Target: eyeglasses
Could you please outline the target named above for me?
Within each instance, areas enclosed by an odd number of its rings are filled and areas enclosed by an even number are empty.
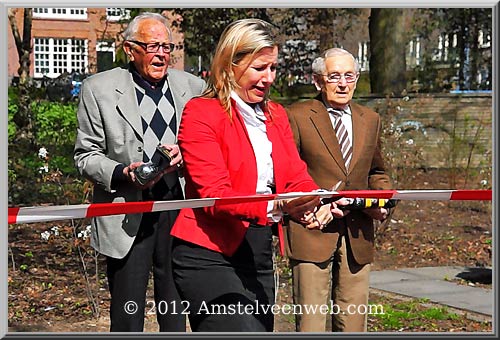
[[[161,44],[157,42],[158,43],[147,43],[139,41],[133,40],[129,40],[129,41],[142,47],[146,52],[147,53],[157,53],[161,47],[164,53],[168,53],[172,52],[176,44],[172,43],[167,43]]]
[[[359,73],[353,73],[349,72],[344,74],[336,73],[326,74],[328,75],[320,74],[325,77],[326,77],[326,81],[329,83],[337,83],[341,81],[342,77],[346,80],[347,83],[352,83],[356,81],[358,79]]]

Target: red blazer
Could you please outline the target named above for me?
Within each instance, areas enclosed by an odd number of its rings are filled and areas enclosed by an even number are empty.
[[[242,117],[236,110],[233,102],[233,116],[231,121],[217,98],[194,98],[187,103],[183,112],[178,135],[178,142],[184,161],[185,184],[186,199],[250,195],[256,194],[257,168],[254,152]],[[268,225],[267,216],[267,201],[226,205],[217,205],[204,208],[182,209],[171,231],[172,235],[184,240],[230,256],[234,253],[242,242],[250,222],[262,225]],[[306,165],[299,156],[285,110],[281,105],[271,102],[266,117],[267,136],[272,143],[272,155],[274,166],[274,174],[277,193],[292,192],[308,192],[318,188],[308,173]],[[282,232],[279,232],[280,246],[283,250]]]

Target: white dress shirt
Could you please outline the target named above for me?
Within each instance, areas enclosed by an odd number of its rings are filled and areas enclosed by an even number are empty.
[[[353,141],[352,122],[352,113],[349,106],[346,106],[343,110],[344,112],[341,117],[342,122],[346,129],[352,146]],[[335,130],[335,122],[336,118],[334,114],[330,113],[329,112],[330,121],[331,119],[332,126]]]
[[[262,110],[259,105],[251,106],[245,102],[232,90],[231,97],[236,103],[236,108],[241,115],[245,124],[255,156],[257,167],[257,174],[258,174],[256,190],[256,194],[271,194],[274,183],[274,170],[272,156],[272,144],[267,135],[265,122],[266,118]],[[268,218],[270,222],[277,222],[281,219],[281,215],[273,211],[274,201],[268,201]]]

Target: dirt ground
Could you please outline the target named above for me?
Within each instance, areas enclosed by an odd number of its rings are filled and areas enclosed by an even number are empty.
[[[89,221],[63,221],[9,226],[8,315],[9,332],[107,332],[109,328],[109,295],[107,291],[104,262],[101,257],[95,257],[86,240],[79,233],[84,231]],[[377,250],[373,270],[431,266],[492,267],[492,202],[466,201],[401,201],[389,221],[377,227],[376,246]],[[402,324],[393,326],[377,318],[369,318],[368,332],[492,332],[492,319],[475,316],[455,310],[458,317],[419,323],[401,317]],[[404,189],[448,189],[447,180],[440,172],[418,171],[413,174],[415,186]],[[277,261],[280,280],[277,304],[291,303],[290,272],[285,258]],[[372,290],[370,294],[370,303],[383,303],[394,304],[405,302],[408,298]],[[294,332],[293,316],[278,315],[275,322],[275,332]],[[154,313],[146,311],[145,332],[157,332]],[[478,285],[491,290],[491,282],[471,282],[450,278],[460,284]],[[41,238],[45,231],[48,241]],[[150,292],[147,300],[153,299]]]

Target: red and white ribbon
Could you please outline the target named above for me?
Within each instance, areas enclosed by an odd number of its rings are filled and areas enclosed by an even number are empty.
[[[409,200],[488,200],[492,200],[492,190],[356,190],[354,191],[340,191],[339,194],[343,197],[358,198],[373,198],[386,199]]]
[[[363,198],[395,199],[400,200],[492,200],[492,190],[487,190],[359,190],[353,191],[338,191],[299,192],[280,194],[237,196],[218,198],[193,199],[164,201],[128,202],[82,204],[78,205],[54,206],[20,207],[8,208],[8,224],[41,222],[71,219],[88,218],[109,215],[139,213],[174,210],[185,208],[196,208],[227,204],[249,203],[261,201],[280,200],[295,198],[312,195],[316,195],[322,198],[336,197]]]

